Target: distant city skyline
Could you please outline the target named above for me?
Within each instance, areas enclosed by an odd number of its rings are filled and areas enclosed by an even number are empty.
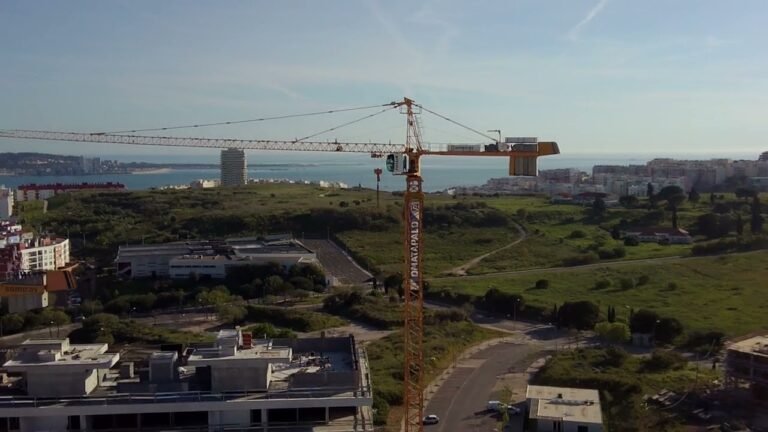
[[[130,2],[6,0],[0,4],[0,47],[5,65],[0,70],[0,128],[68,130],[91,132],[234,120],[385,103],[408,96],[430,108],[479,130],[501,129],[504,136],[535,136],[559,142],[563,155],[691,155],[759,154],[768,148],[768,59],[760,54],[768,41],[768,3],[754,0],[735,3],[695,0],[630,2],[617,0],[487,1],[471,5],[456,1],[428,1],[415,6],[403,0],[317,3],[306,1],[284,2]],[[361,117],[355,112],[329,117],[177,131],[178,136],[292,139]],[[29,151],[91,155],[173,155],[178,149],[0,140],[0,151]],[[404,117],[388,113],[317,138],[326,139],[403,142]],[[479,142],[480,137],[425,113],[422,117],[426,141]],[[185,150],[185,155],[217,155],[217,151]]]

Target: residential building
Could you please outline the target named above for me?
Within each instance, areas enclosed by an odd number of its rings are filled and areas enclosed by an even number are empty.
[[[70,261],[70,245],[68,239],[49,237],[36,237],[30,232],[24,233],[21,225],[0,221],[0,280],[18,277],[21,273],[48,270],[54,270],[65,266]]]
[[[730,384],[737,384],[743,382],[753,385],[768,387],[768,336],[763,335],[754,337],[738,342],[736,342],[727,347],[727,352],[725,361],[726,375],[726,382]]]
[[[73,267],[64,269],[28,274],[0,282],[0,298],[7,306],[9,313],[23,313],[30,310],[51,306],[66,308],[74,305],[73,300],[77,299],[79,304],[79,296],[75,279],[72,273]]]
[[[672,244],[691,244],[693,240],[689,233],[685,230],[665,227],[638,227],[640,228],[628,229],[623,233],[623,237],[632,237],[636,238],[641,242],[668,242]]]
[[[66,266],[70,261],[70,244],[69,239],[44,237],[42,238],[37,238],[27,241],[22,241],[21,246],[21,271],[30,272],[49,270],[54,270]]]
[[[80,156],[80,161],[82,172],[86,174],[97,174],[102,172],[102,164],[100,158],[96,157],[92,158],[88,158],[84,156]]]
[[[290,339],[254,339],[252,335],[236,330],[221,330],[211,345],[152,352],[148,357],[136,362],[120,362],[122,355],[110,352],[107,344],[71,344],[69,340],[29,340],[21,344],[16,355],[2,366],[13,375],[0,391],[0,430],[37,431],[101,431],[187,430],[206,431],[247,430],[263,432],[281,430],[352,432],[372,430],[372,398],[369,368],[364,349],[358,346],[353,337]]]
[[[528,415],[532,425],[529,430],[541,432],[601,432],[603,429],[601,408],[598,390],[528,385],[526,393]]]
[[[199,277],[224,278],[228,267],[255,264],[277,263],[286,268],[302,263],[318,263],[316,253],[289,236],[267,236],[263,238],[233,238],[222,241],[213,241],[203,240],[151,245],[134,245],[120,246],[116,261],[119,274],[133,278],[156,277],[186,278],[193,274]]]
[[[220,181],[211,179],[198,179],[191,182],[189,186],[193,189],[200,189],[211,188],[216,187],[220,185]]]
[[[247,167],[246,158],[244,150],[235,148],[229,148],[221,150],[221,160],[220,164],[221,174],[221,186],[227,187],[238,186],[244,186],[247,182]]]
[[[63,193],[83,191],[120,191],[125,190],[125,186],[120,183],[105,182],[104,183],[60,184],[62,183],[50,184],[27,184],[18,186],[16,196],[16,201],[25,201],[44,200]]]
[[[577,169],[571,168],[563,168],[561,169],[540,170],[538,176],[542,181],[552,183],[567,183],[571,184],[579,182],[586,174]]]
[[[13,190],[0,185],[0,220],[8,220],[13,215],[14,195]]]

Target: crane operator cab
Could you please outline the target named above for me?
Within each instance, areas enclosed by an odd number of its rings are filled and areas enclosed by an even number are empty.
[[[409,173],[409,158],[407,154],[388,154],[386,160],[386,167],[387,171],[392,173],[395,175],[403,175]]]

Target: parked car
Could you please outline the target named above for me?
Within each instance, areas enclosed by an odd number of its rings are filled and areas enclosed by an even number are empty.
[[[439,417],[436,415],[431,414],[433,415],[428,415],[424,417],[423,422],[424,425],[431,425],[439,423]]]
[[[515,416],[521,414],[521,409],[511,405],[507,407],[507,413],[512,416]]]
[[[496,400],[491,400],[493,401],[488,401],[486,405],[486,410],[493,411],[498,411],[504,408],[505,405],[501,402]]]

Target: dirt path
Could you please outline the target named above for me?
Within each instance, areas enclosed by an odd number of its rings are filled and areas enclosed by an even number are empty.
[[[467,262],[444,273],[454,276],[466,276],[469,269],[475,266],[484,259],[494,254],[512,247],[527,238],[527,234],[522,226],[512,221],[518,231],[520,237],[511,243],[482,255],[474,258]]]

